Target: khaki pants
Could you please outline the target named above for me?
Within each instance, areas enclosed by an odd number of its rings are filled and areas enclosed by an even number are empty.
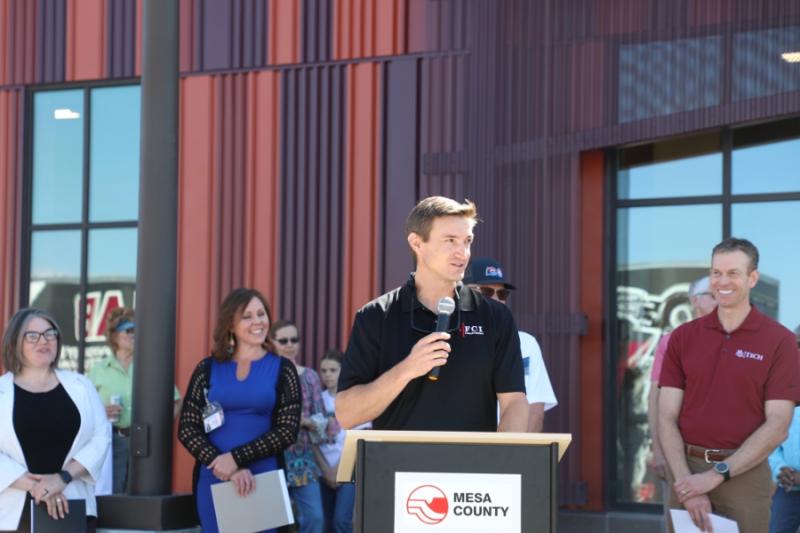
[[[771,471],[766,460],[752,469],[729,480],[724,482],[708,494],[711,502],[713,513],[735,520],[738,525],[740,533],[766,533],[769,527],[771,499],[775,486],[771,478]],[[706,463],[704,459],[687,456],[687,460],[690,471],[694,474],[703,472],[714,467],[712,463]],[[670,475],[668,481],[670,487],[669,494],[669,504],[672,509],[683,509],[673,489],[674,480]],[[667,520],[667,529],[669,533],[674,533],[671,520]]]

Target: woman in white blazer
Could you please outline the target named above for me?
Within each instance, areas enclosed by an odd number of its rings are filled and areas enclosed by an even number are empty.
[[[61,332],[54,318],[45,311],[29,308],[18,311],[9,322],[3,335],[2,348],[3,365],[6,373],[0,376],[0,530],[15,530],[29,520],[29,500],[46,505],[50,516],[62,518],[69,512],[68,500],[82,499],[86,501],[87,531],[95,531],[97,510],[94,494],[94,484],[110,446],[111,434],[104,408],[92,383],[81,374],[56,369],[61,347]]]

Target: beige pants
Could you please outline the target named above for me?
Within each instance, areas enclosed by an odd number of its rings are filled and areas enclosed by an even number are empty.
[[[713,513],[729,518],[737,522],[740,533],[766,533],[769,526],[771,499],[775,489],[768,463],[764,461],[752,469],[729,480],[724,482],[708,494],[711,502]],[[693,474],[703,472],[712,468],[714,464],[706,463],[704,459],[692,457],[687,457],[688,467]],[[669,475],[669,504],[671,509],[683,509],[673,489],[674,480]],[[667,529],[669,533],[674,533],[671,520],[667,520]]]

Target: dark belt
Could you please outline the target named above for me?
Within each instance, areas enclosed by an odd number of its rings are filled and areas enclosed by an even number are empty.
[[[708,463],[714,463],[723,462],[728,457],[734,454],[738,450],[732,449],[709,449],[699,446],[688,444],[686,444],[685,449],[688,456],[704,459]]]
[[[130,436],[130,427],[123,428],[115,426],[113,426],[113,432],[119,436],[128,437]]]

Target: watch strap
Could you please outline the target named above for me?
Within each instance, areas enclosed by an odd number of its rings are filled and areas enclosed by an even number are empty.
[[[68,485],[73,479],[72,475],[66,470],[61,470],[58,474],[64,483]]]

